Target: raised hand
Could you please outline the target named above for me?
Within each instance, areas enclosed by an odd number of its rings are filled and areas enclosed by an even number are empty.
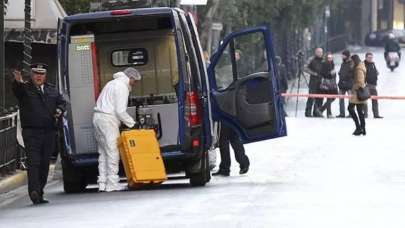
[[[13,71],[14,79],[19,82],[24,82],[23,79],[21,72],[22,71],[15,70]]]

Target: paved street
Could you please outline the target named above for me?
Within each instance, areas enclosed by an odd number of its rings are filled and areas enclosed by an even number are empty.
[[[52,182],[47,189],[50,204],[33,207],[25,193],[25,186],[0,198],[0,227],[78,227],[228,227],[323,228],[328,227],[347,228],[374,227],[401,228],[405,227],[405,148],[404,144],[405,112],[405,101],[380,101],[380,110],[384,120],[367,119],[367,137],[353,137],[354,125],[351,119],[307,119],[303,117],[303,99],[298,117],[288,117],[288,125],[289,137],[247,145],[246,149],[251,160],[251,169],[246,176],[239,176],[237,164],[233,163],[232,177],[228,178],[213,177],[209,184],[202,188],[191,188],[186,181],[169,182],[155,189],[114,193],[98,193],[92,190],[83,194],[68,195],[63,193],[61,183],[57,181]],[[380,95],[405,95],[405,62],[392,74],[385,66],[381,49],[376,55],[377,67],[380,72],[379,89]],[[289,106],[289,115],[294,116],[295,107]],[[337,115],[337,100],[334,104],[334,114]],[[291,105],[295,105],[295,99],[291,99]]]

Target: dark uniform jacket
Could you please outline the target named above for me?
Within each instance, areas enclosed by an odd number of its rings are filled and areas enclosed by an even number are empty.
[[[354,63],[350,59],[345,61],[341,64],[341,67],[339,71],[339,82],[338,84],[340,89],[343,90],[351,90],[352,86],[353,86],[354,72]]]
[[[377,82],[379,73],[374,63],[370,63],[366,61],[364,62],[367,70],[366,75],[366,83],[372,85],[377,85]]]
[[[12,85],[13,91],[19,102],[20,113],[21,123],[22,128],[47,129],[55,129],[56,127],[55,114],[59,108],[63,113],[65,110],[66,102],[53,85],[45,83],[43,89],[44,93],[41,92],[40,88],[36,87],[32,82],[21,83],[21,82],[14,81]]]

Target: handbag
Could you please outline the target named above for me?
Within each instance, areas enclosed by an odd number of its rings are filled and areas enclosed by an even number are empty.
[[[331,79],[323,78],[320,85],[320,89],[324,91],[333,91],[337,90],[337,86],[334,79]]]
[[[365,101],[371,97],[369,90],[367,87],[360,87],[357,91],[357,97],[359,101]]]

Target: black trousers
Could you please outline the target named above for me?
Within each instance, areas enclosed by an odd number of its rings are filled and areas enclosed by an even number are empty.
[[[345,99],[339,99],[339,106],[340,116],[345,116]],[[346,94],[350,95],[351,90],[350,89],[348,90],[339,89],[339,93],[340,95],[344,95]]]
[[[44,193],[44,188],[47,182],[49,170],[50,157],[55,149],[55,145],[56,131],[49,129],[23,129],[22,133],[26,151],[27,156],[28,174],[28,192],[30,193],[36,191],[41,197]]]
[[[229,144],[231,144],[235,154],[235,157],[240,166],[240,168],[245,168],[249,167],[250,163],[248,157],[246,156],[244,147],[237,133],[235,133],[232,129],[225,126],[226,125],[221,125],[221,132],[219,141],[219,145],[221,157],[220,169],[223,171],[228,172],[230,171],[231,162],[230,153],[230,149]]]
[[[335,98],[328,98],[324,104],[318,109],[322,112],[326,110],[327,110],[327,115],[332,115],[332,108],[331,106],[332,104],[335,100]]]
[[[373,116],[375,117],[379,116],[379,107],[378,100],[372,100],[372,106]],[[371,96],[378,96],[378,92],[376,86],[374,85],[369,85],[371,84],[367,85],[368,88]],[[367,118],[368,114],[368,106],[369,105],[365,104],[365,115]]]
[[[323,99],[321,98],[308,98],[306,104],[306,108],[305,113],[309,115],[312,111],[313,114],[315,114],[315,110],[319,109],[322,105],[323,103]],[[320,94],[321,92],[320,87],[321,81],[319,78],[312,76],[310,77],[309,86],[309,93],[312,94]]]
[[[364,104],[357,104],[349,103],[348,110],[352,118],[355,123],[357,129],[361,129],[359,128],[365,129],[366,125],[365,121]],[[357,111],[357,115],[356,113],[355,108],[356,106]]]

